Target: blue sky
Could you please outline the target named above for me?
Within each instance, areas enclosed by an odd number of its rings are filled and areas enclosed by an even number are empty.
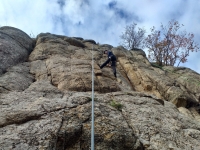
[[[42,32],[47,32],[69,36],[83,37],[85,39],[92,39],[102,44],[109,44],[114,46],[118,46],[120,42],[120,36],[124,30],[125,26],[134,22],[138,24],[137,27],[144,27],[147,31],[147,35],[151,26],[159,27],[161,23],[165,24],[172,19],[179,21],[179,23],[184,24],[183,28],[188,32],[194,33],[196,42],[200,44],[200,10],[199,12],[200,0],[133,0],[62,0],[1,0],[0,7],[0,26],[12,26],[20,29],[30,35],[35,36]],[[200,52],[196,53],[191,53],[188,58],[188,62],[180,65],[181,66],[189,67],[199,73],[200,73]]]

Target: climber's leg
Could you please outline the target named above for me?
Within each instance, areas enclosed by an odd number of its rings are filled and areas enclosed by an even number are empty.
[[[110,61],[109,57],[100,67],[101,69],[107,65]]]

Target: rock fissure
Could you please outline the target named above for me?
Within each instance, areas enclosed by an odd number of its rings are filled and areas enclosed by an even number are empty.
[[[3,86],[0,86],[0,88],[2,88],[7,91],[11,91],[11,90]],[[1,92],[0,91],[0,93],[1,93]]]
[[[55,150],[57,150],[57,145],[59,134],[60,131],[62,126],[63,126],[63,122],[64,120],[62,116],[62,119],[60,123],[59,127],[55,135]]]
[[[124,73],[125,73],[126,77],[126,78],[130,84],[131,83],[132,83],[127,74],[127,73],[123,67],[124,66],[120,64],[121,68],[122,68]],[[132,89],[136,90],[135,89],[134,86],[135,85],[131,84]]]

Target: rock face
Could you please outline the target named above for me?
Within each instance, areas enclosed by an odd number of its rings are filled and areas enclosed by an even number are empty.
[[[137,49],[129,51],[121,47],[114,47],[107,44],[99,45],[93,40],[85,40],[79,37],[69,37],[47,33],[42,33],[37,36],[36,43],[21,30],[9,27],[1,27],[0,32],[1,43],[0,47],[1,59],[0,67],[1,71],[0,80],[0,147],[5,150],[9,149],[20,150],[24,149],[37,150],[90,150],[91,122],[92,54],[94,59],[95,121],[95,149],[100,150],[165,150],[169,149],[180,150],[184,149],[191,150],[200,150],[200,110],[199,106],[200,98],[200,75],[197,73],[187,68],[177,68],[168,66],[161,68],[153,67],[146,57],[144,51]],[[100,70],[98,65],[102,64],[106,59],[102,52],[106,49],[112,49],[113,53],[117,56],[117,80],[112,73],[111,68],[107,67]]]
[[[34,42],[33,41],[27,34],[20,30],[12,27],[1,27],[0,30],[0,75],[4,73],[5,73],[6,69],[18,63],[23,62],[27,60],[28,56],[33,49]]]

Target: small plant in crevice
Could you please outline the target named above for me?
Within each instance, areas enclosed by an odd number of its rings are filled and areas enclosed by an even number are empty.
[[[160,66],[158,63],[154,62],[151,62],[151,66],[158,68],[163,69],[162,67],[164,66]]]
[[[88,100],[91,101],[92,101],[92,98],[91,97],[87,97]],[[94,101],[98,101],[98,98],[94,98]]]
[[[122,109],[123,105],[119,103],[115,102],[117,101],[112,100],[110,103],[110,105],[120,111],[122,111]]]

